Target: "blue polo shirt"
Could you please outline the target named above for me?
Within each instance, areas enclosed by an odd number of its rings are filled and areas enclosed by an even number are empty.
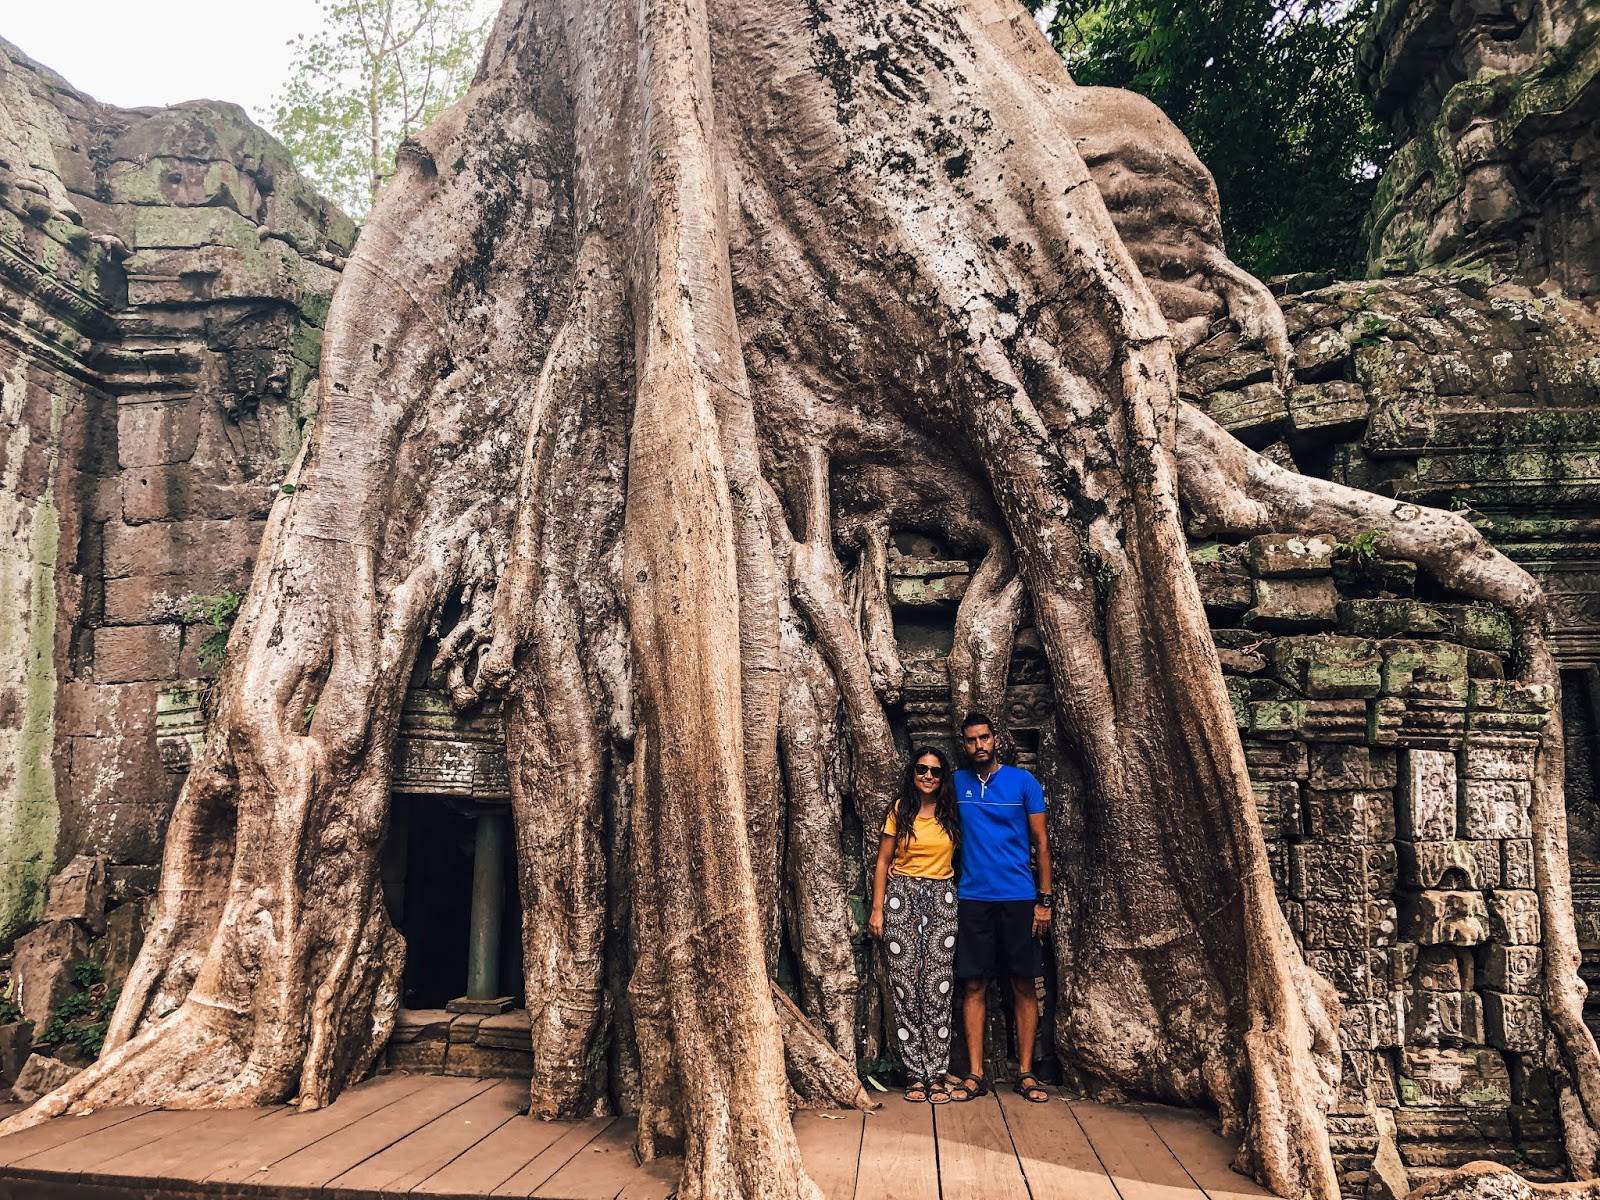
[[[962,900],[999,901],[1033,900],[1037,895],[1036,881],[1030,865],[1029,815],[1047,811],[1042,787],[1029,770],[1002,764],[992,773],[986,785],[972,770],[957,770],[952,777],[961,821],[961,875],[958,892]]]

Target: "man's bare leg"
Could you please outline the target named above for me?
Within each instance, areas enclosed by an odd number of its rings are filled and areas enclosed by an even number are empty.
[[[986,1023],[986,1000],[987,980],[980,978],[970,978],[962,981],[964,990],[963,999],[963,1018],[970,1072],[981,1079],[983,1075],[983,1055],[984,1027]]]
[[[1013,1001],[1019,1057],[1019,1075],[1030,1074],[1039,1018],[1039,1008],[1035,980],[1012,977]]]

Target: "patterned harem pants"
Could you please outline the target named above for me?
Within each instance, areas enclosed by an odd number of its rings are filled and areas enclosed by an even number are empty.
[[[884,915],[884,940],[896,1005],[896,1034],[901,1058],[910,1079],[929,1081],[941,1079],[949,1063],[954,953],[957,927],[957,901],[955,881],[894,875],[888,883]]]

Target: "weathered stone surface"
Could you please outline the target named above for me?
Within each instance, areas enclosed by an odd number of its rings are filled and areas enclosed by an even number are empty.
[[[105,931],[108,888],[105,857],[78,855],[50,879],[44,917],[45,921],[62,920],[77,920],[93,933]]]
[[[1270,534],[1255,537],[1248,543],[1247,556],[1251,573],[1259,577],[1287,577],[1324,575],[1330,573],[1336,540],[1330,536],[1312,535],[1307,536]]]
[[[1401,932],[1407,939],[1425,945],[1472,946],[1489,940],[1489,912],[1483,896],[1478,892],[1426,890],[1405,897],[1405,912]]]
[[[1411,599],[1351,599],[1338,602],[1338,622],[1341,630],[1358,636],[1383,638],[1421,635],[1438,635],[1448,632],[1449,626],[1442,616],[1426,604]]]
[[[1381,689],[1381,657],[1376,643],[1369,640],[1320,636],[1275,639],[1267,650],[1274,676],[1310,699],[1377,697]]]
[[[1408,886],[1427,889],[1456,888],[1482,890],[1501,886],[1501,846],[1494,842],[1449,841],[1445,842],[1401,842],[1396,843],[1400,881]]]
[[[1540,940],[1540,918],[1537,892],[1529,890],[1501,890],[1490,893],[1488,904],[1490,933],[1494,940],[1507,945],[1526,946],[1538,945]]]
[[[1397,828],[1399,836],[1413,841],[1447,842],[1456,836],[1457,799],[1457,772],[1455,755],[1444,752],[1415,749],[1402,752]]]
[[[1521,780],[1489,779],[1467,779],[1462,787],[1462,832],[1465,837],[1477,839],[1525,839],[1532,835],[1532,783]]]
[[[148,899],[140,898],[123,904],[112,910],[106,920],[105,937],[100,948],[104,969],[105,982],[109,988],[120,988],[130,972],[149,927],[151,903]]]
[[[1534,946],[1490,945],[1487,956],[1484,977],[1487,987],[1500,992],[1533,994],[1542,986],[1542,951]]]
[[[1395,807],[1391,794],[1383,791],[1354,790],[1350,791],[1326,791],[1307,788],[1303,797],[1311,837],[1323,841],[1372,843],[1393,841],[1395,834]]]
[[[35,1028],[41,1028],[51,1015],[72,992],[70,972],[73,965],[89,958],[89,938],[83,927],[73,920],[47,921],[17,939],[13,951],[12,976],[14,997],[25,1018],[34,1022]]]
[[[1539,996],[1528,994],[1509,994],[1490,990],[1483,993],[1483,1012],[1486,1029],[1486,1039],[1489,1044],[1510,1051],[1534,1052],[1542,1049],[1544,1042],[1544,1026],[1542,1005]]]
[[[1419,989],[1412,992],[1406,1011],[1405,1037],[1408,1045],[1425,1046],[1456,1046],[1466,1044],[1481,1044],[1484,1040],[1484,1005],[1477,994]]]
[[[29,1056],[22,1068],[13,1087],[13,1094],[16,1100],[22,1103],[31,1103],[75,1077],[82,1068],[71,1066],[54,1058],[35,1053]]]
[[[1489,1049],[1419,1048],[1407,1047],[1401,1051],[1400,1086],[1402,1104],[1408,1106],[1504,1107],[1511,1099],[1510,1078],[1500,1053]]]
[[[1244,624],[1251,628],[1280,632],[1302,632],[1331,628],[1336,622],[1338,598],[1331,577],[1321,576],[1305,578],[1256,578],[1253,582],[1253,607],[1243,616]]]
[[[8,1087],[15,1083],[32,1049],[32,1025],[22,1022],[0,1025],[0,1087]]]

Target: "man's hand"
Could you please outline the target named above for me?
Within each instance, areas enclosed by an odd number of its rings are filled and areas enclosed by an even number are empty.
[[[1036,938],[1043,938],[1050,928],[1052,909],[1039,905],[1035,905],[1032,924],[1032,935]]]
[[[868,931],[873,938],[881,940],[884,932],[884,921],[882,909],[875,909],[869,914]]]

